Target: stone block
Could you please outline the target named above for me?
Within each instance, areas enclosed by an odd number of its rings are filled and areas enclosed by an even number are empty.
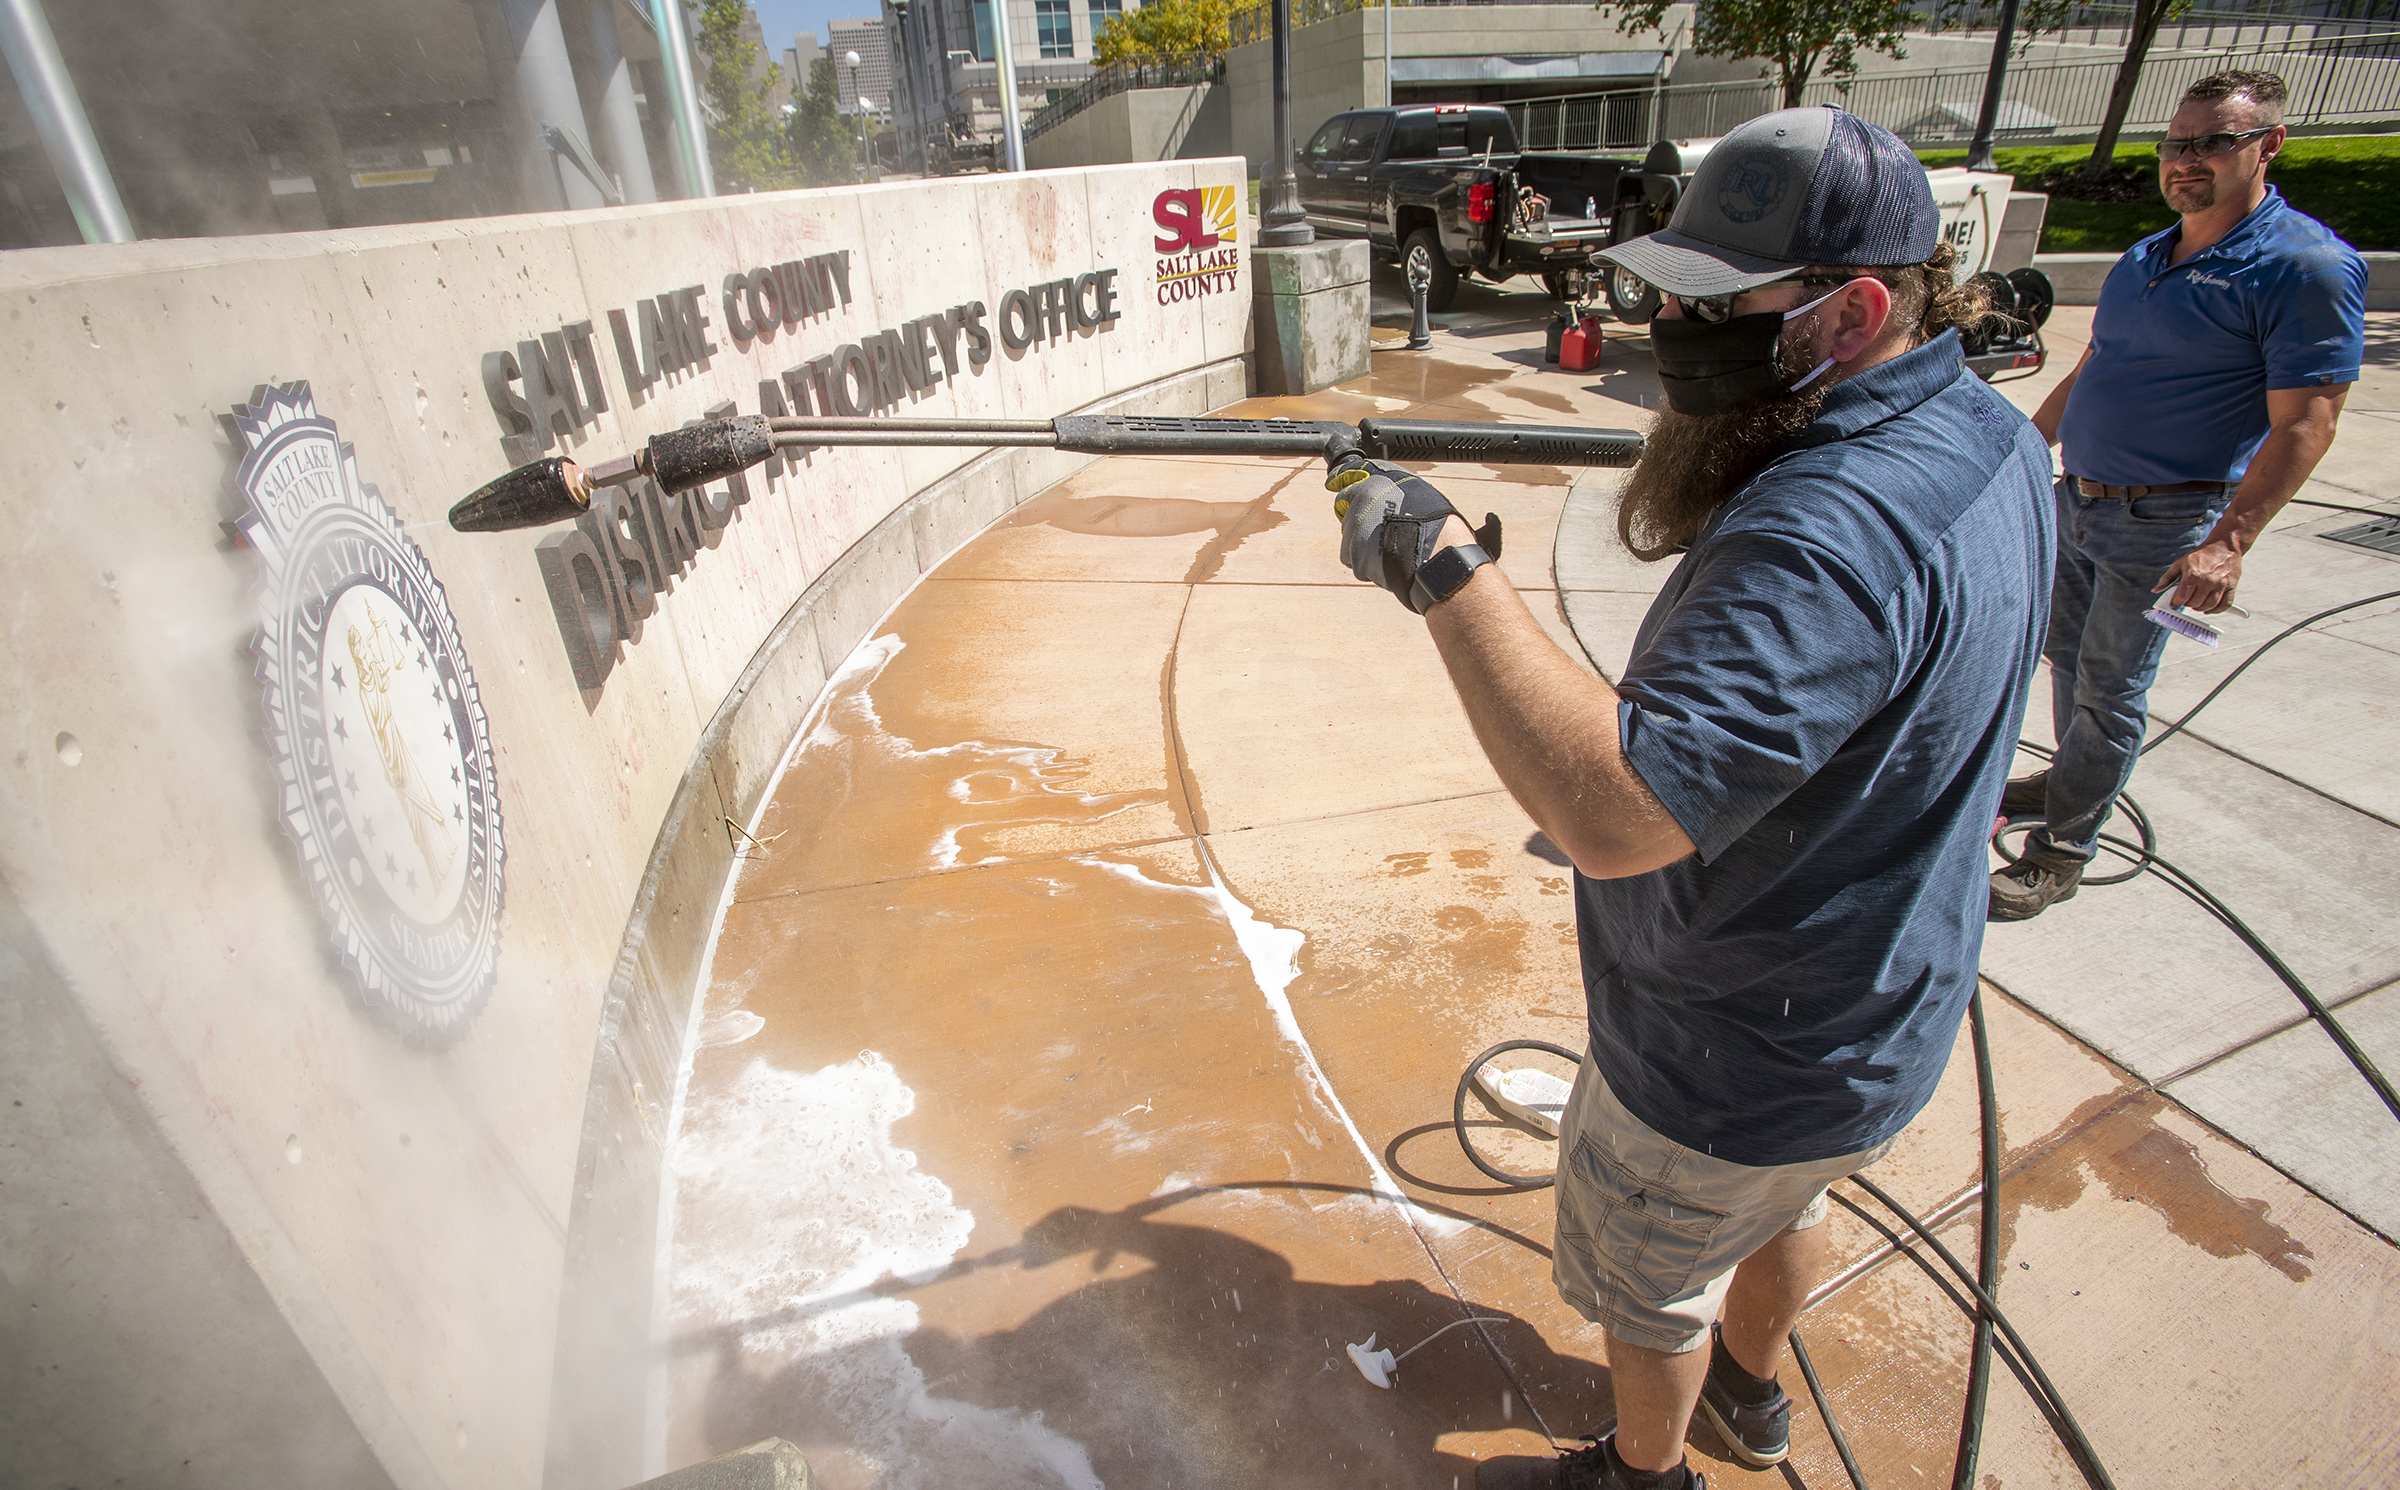
[[[1370,341],[1369,251],[1362,240],[1254,250],[1253,311],[1258,391],[1263,394],[1305,394],[1367,374]]]

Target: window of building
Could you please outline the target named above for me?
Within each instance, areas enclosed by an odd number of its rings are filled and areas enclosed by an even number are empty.
[[[1072,58],[1074,54],[1072,19],[1072,0],[1034,0],[1040,56],[1044,58]]]
[[[1091,30],[1095,45],[1101,32],[1110,20],[1122,14],[1124,0],[1088,0],[1088,13]]]
[[[997,53],[992,21],[992,8],[990,0],[973,0],[973,18],[975,34],[975,56],[978,61],[989,62],[996,60]]]

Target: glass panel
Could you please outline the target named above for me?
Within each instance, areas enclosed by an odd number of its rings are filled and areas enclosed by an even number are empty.
[[[1306,154],[1313,160],[1322,160],[1337,153],[1337,147],[1343,133],[1344,119],[1338,117],[1323,126],[1312,139],[1306,149]]]
[[[975,54],[978,61],[988,62],[996,60],[997,53],[992,24],[992,13],[990,0],[974,0],[973,15],[975,34]]]

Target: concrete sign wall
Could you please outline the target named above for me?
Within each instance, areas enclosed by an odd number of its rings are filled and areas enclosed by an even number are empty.
[[[600,460],[651,434],[726,408],[1043,418],[1080,409],[1195,413],[1243,394],[1250,284],[1238,265],[1221,295],[1161,295],[1156,202],[1166,192],[1239,196],[1238,159],[765,196],[393,229],[33,251],[1,256],[11,479],[0,499],[16,556],[3,662],[13,735],[0,814],[9,1029],[89,1027],[50,1038],[40,1112],[11,1108],[10,1198],[57,1194],[60,1211],[136,1247],[165,1276],[239,1256],[262,1302],[191,1300],[191,1317],[127,1316],[71,1247],[15,1251],[10,1284],[51,1311],[83,1390],[50,1389],[67,1444],[115,1435],[134,1470],[195,1428],[135,1404],[181,1336],[227,1326],[290,1342],[275,1371],[308,1361],[385,1473],[400,1486],[602,1485],[638,1479],[658,1147],[704,957],[701,942],[759,794],[827,671],[947,550],[1080,462],[1053,452],[815,451],[685,502],[629,487],[581,530],[459,536],[442,517],[453,502],[532,450]],[[101,1170],[172,1164],[196,1214],[138,1174],[92,1171],[66,1132],[80,1082],[147,1132],[112,1147]],[[274,1441],[244,1361],[193,1356],[218,1376],[217,1437]]]

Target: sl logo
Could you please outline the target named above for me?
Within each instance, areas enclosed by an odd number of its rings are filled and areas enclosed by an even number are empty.
[[[1172,189],[1163,191],[1153,200],[1154,223],[1167,235],[1153,239],[1155,251],[1165,255],[1215,247],[1235,240],[1237,220],[1234,187],[1227,185],[1193,189]]]

